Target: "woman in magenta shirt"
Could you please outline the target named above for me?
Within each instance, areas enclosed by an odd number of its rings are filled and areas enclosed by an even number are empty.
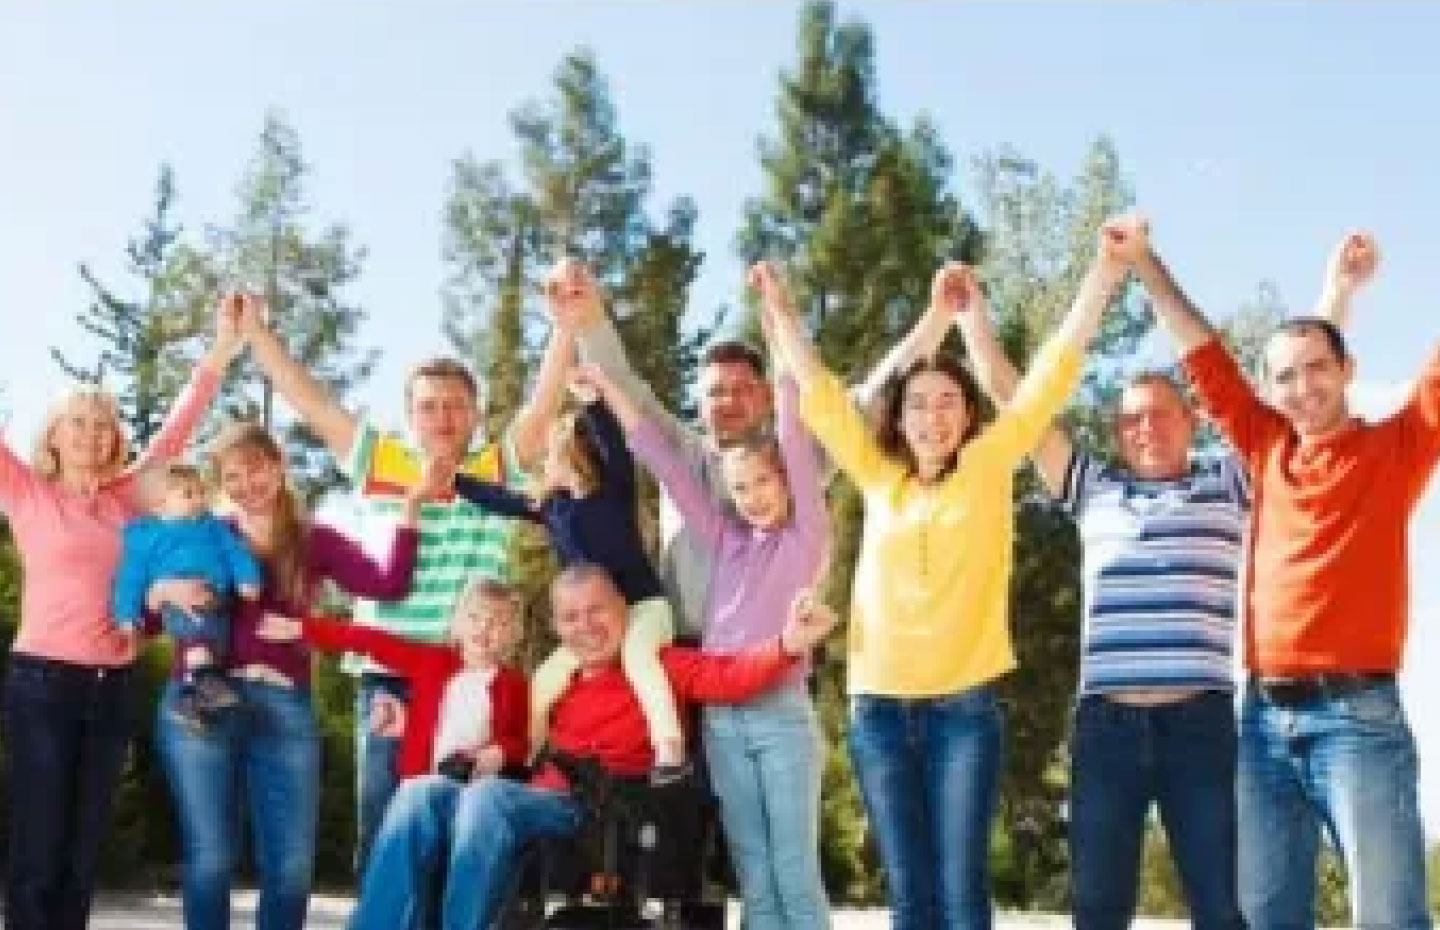
[[[96,389],[79,389],[61,398],[51,409],[29,464],[0,440],[0,508],[9,522],[23,566],[21,617],[5,683],[4,708],[11,819],[5,895],[5,925],[13,930],[78,930],[87,924],[99,849],[125,759],[132,718],[131,669],[135,653],[134,637],[113,623],[110,610],[110,584],[119,561],[123,523],[140,513],[137,475],[146,465],[179,455],[217,391],[221,374],[243,345],[228,299],[220,313],[215,338],[156,436],[133,464],[114,398]]]
[[[265,569],[262,597],[238,604],[231,633],[230,676],[242,700],[202,734],[184,725],[173,711],[180,692],[175,679],[167,687],[157,710],[157,745],[174,801],[182,842],[182,893],[186,930],[227,930],[230,926],[230,893],[243,824],[250,830],[260,891],[256,915],[257,930],[299,930],[304,926],[313,869],[319,796],[320,738],[311,698],[311,650],[303,643],[279,643],[260,640],[255,631],[265,614],[302,615],[314,610],[323,581],[331,581],[350,594],[384,601],[408,595],[419,541],[415,523],[420,500],[450,476],[431,474],[412,491],[386,560],[377,563],[356,544],[329,527],[311,522],[288,485],[282,447],[257,424],[237,423],[225,428],[212,444],[210,458],[223,493],[234,506],[236,526]],[[164,581],[151,587],[151,606],[184,595]]]

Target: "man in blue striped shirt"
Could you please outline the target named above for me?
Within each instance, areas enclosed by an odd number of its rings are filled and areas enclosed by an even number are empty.
[[[1234,650],[1238,584],[1250,494],[1244,470],[1227,454],[1210,461],[1192,460],[1191,449],[1198,421],[1181,388],[1165,374],[1145,373],[1122,391],[1114,423],[1119,466],[1108,466],[1052,429],[1033,458],[1046,490],[1076,519],[1083,550],[1084,603],[1080,686],[1071,745],[1070,831],[1073,915],[1078,930],[1126,928],[1134,915],[1146,823],[1152,803],[1158,805],[1195,928],[1241,928],[1236,869]],[[991,328],[986,327],[971,358],[979,382],[997,403],[1007,403],[1020,377]],[[1142,238],[1134,246],[1131,264],[1160,312],[1189,303]],[[1349,292],[1328,287],[1318,314],[1343,324]],[[922,319],[912,337],[938,342],[950,320]],[[972,279],[965,311],[988,316],[977,282]]]

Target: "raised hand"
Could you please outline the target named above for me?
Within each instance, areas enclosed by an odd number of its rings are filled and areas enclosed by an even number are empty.
[[[817,598],[812,590],[806,589],[799,592],[792,602],[788,619],[781,635],[781,648],[790,655],[803,655],[823,641],[837,625],[838,618],[834,611]]]
[[[1375,237],[1366,230],[1352,230],[1334,247],[1327,262],[1325,285],[1337,293],[1352,294],[1371,279],[1377,270],[1380,256]]]
[[[605,312],[599,285],[590,269],[577,259],[566,257],[555,264],[544,283],[544,290],[552,318],[556,325],[572,332],[582,331],[594,323]]]
[[[780,268],[776,263],[769,261],[758,261],[751,266],[747,273],[746,280],[748,286],[757,291],[761,298],[760,321],[767,343],[773,340],[775,322],[779,316],[792,317],[795,312],[793,299]]]
[[[1121,274],[1146,259],[1150,251],[1148,218],[1137,212],[1128,212],[1107,219],[1100,228],[1097,260],[1102,268]]]
[[[930,305],[932,309],[954,317],[982,308],[983,298],[978,279],[972,268],[961,262],[951,262],[939,269],[932,278]]]
[[[242,320],[244,295],[232,292],[222,296],[215,310],[215,331],[211,346],[212,359],[227,366],[244,348],[247,339]]]

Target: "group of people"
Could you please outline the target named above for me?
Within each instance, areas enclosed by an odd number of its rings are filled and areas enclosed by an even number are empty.
[[[175,673],[156,710],[156,735],[182,835],[184,918],[191,929],[228,927],[232,875],[247,823],[261,890],[256,924],[265,930],[303,927],[314,853],[320,757],[309,687],[312,648],[351,652],[356,686],[358,930],[426,925],[476,930],[494,922],[527,840],[576,832],[585,813],[561,761],[585,756],[614,774],[670,782],[701,761],[716,795],[749,930],[829,926],[818,856],[823,744],[807,684],[810,654],[837,622],[813,594],[830,560],[826,483],[839,471],[861,492],[865,520],[848,613],[848,746],[899,929],[991,926],[989,856],[1006,732],[995,683],[1016,665],[1010,629],[1014,472],[1029,458],[1050,496],[1075,519],[1083,548],[1082,660],[1070,753],[1070,838],[1074,920],[1080,928],[1126,927],[1134,914],[1145,820],[1157,804],[1196,927],[1313,927],[1315,860],[1323,832],[1342,852],[1357,926],[1428,928],[1415,747],[1396,690],[1408,615],[1407,524],[1440,454],[1440,357],[1427,367],[1398,413],[1372,425],[1349,415],[1344,392],[1355,371],[1342,334],[1352,296],[1374,274],[1379,254],[1367,234],[1347,235],[1331,256],[1317,313],[1284,322],[1264,349],[1263,400],[1153,251],[1144,219],[1129,214],[1107,221],[1071,308],[1022,376],[1005,354],[974,271],[944,266],[917,324],[853,390],[823,364],[774,265],[751,269],[769,359],[740,341],[713,344],[701,360],[698,429],[669,412],[630,364],[595,278],[568,259],[546,281],[553,328],[530,397],[501,435],[481,444],[481,386],[462,364],[441,358],[416,367],[405,387],[409,442],[345,410],[267,326],[262,300],[238,294],[221,301],[213,343],[158,434],[133,460],[112,397],[87,388],[56,403],[29,464],[0,443],[0,502],[24,562],[23,609],[3,698],[11,815],[4,918],[14,928],[83,928],[88,918],[96,861],[130,738],[137,629],[164,630],[176,639]],[[177,463],[230,363],[245,348],[342,466],[387,552],[309,518],[290,488],[282,446],[256,424],[231,423],[208,445],[208,476]],[[1052,425],[1083,372],[1084,354],[1121,282],[1132,273],[1145,288],[1201,406],[1231,451],[1192,456],[1198,417],[1179,383],[1158,372],[1135,377],[1117,401],[1114,465]],[[550,590],[557,647],[528,680],[511,662],[524,625],[506,562],[515,519],[543,525],[562,567]],[[637,521],[637,459],[663,487],[659,556],[652,562]],[[326,580],[357,597],[351,622],[317,612]],[[970,365],[937,351],[953,326]],[[215,520],[202,490],[211,479],[229,510]],[[688,703],[703,704],[697,741],[684,732]],[[1243,642],[1243,676],[1234,675],[1235,640]]]

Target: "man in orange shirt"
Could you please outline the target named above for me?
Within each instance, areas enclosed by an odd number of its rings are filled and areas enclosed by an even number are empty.
[[[1254,501],[1243,605],[1247,677],[1240,717],[1238,783],[1240,899],[1251,930],[1314,927],[1315,864],[1322,824],[1344,858],[1355,926],[1428,929],[1422,823],[1418,812],[1416,751],[1396,685],[1408,620],[1408,524],[1440,456],[1440,356],[1432,357],[1400,410],[1374,424],[1352,417],[1344,396],[1356,369],[1334,317],[1294,317],[1281,324],[1265,346],[1263,378],[1268,404],[1258,397],[1207,321],[1190,305],[1153,252],[1134,268],[1150,293],[1175,298],[1156,301],[1158,317],[1177,343],[1200,402],[1249,470]],[[1379,256],[1369,235],[1353,232],[1335,249],[1325,285],[1335,300],[1345,300],[1373,274]]]

